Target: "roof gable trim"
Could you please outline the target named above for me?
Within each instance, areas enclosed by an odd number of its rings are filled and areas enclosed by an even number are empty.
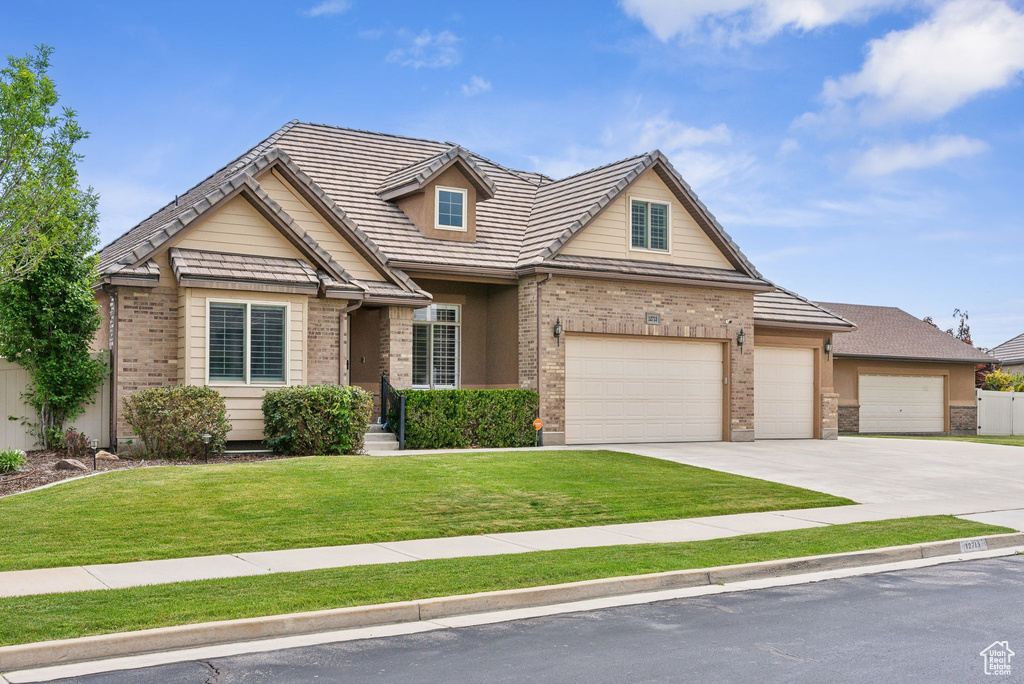
[[[450,167],[457,166],[462,174],[475,186],[480,201],[494,198],[497,186],[473,160],[467,150],[457,145],[433,157],[418,161],[394,172],[384,179],[378,187],[377,195],[386,201],[393,201],[424,190],[428,185]],[[416,169],[414,173],[410,174],[410,169]]]

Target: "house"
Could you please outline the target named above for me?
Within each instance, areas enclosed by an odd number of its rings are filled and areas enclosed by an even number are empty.
[[[1024,373],[1024,333],[1021,334],[989,350],[989,353],[997,359],[1000,366],[1004,372],[1017,374]]]
[[[975,364],[994,362],[992,356],[895,307],[874,306],[819,302],[822,307],[855,323],[857,330],[834,338],[834,386],[839,395],[839,432],[860,433],[936,433],[975,434],[977,430],[977,411],[975,399]]]
[[[98,296],[110,322],[102,342],[112,357],[111,430],[114,443],[132,436],[122,416],[122,397],[141,388],[181,383],[214,385],[226,399],[234,441],[262,438],[261,398],[264,389],[285,384],[350,383],[375,391],[383,374],[398,388],[525,388],[538,390],[546,443],[725,440],[783,437],[834,438],[837,433],[837,397],[832,391],[831,334],[855,327],[849,321],[766,281],[662,154],[655,150],[561,179],[508,168],[454,144],[292,121],[100,250]]]

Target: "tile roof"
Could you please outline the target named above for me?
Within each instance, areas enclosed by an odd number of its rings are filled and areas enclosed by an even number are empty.
[[[854,323],[820,305],[782,288],[777,288],[773,291],[754,294],[754,323],[793,325],[803,327],[817,327],[848,331],[856,327]]]
[[[983,363],[995,362],[994,357],[949,335],[936,327],[895,307],[889,307],[819,302],[821,306],[840,315],[856,324],[857,330],[836,336],[834,340],[834,354],[838,356],[848,356]]]
[[[550,258],[560,245],[645,170],[653,167],[670,185],[674,185],[701,220],[706,222],[723,252],[752,277],[760,276],[660,152],[654,151],[555,181],[541,174],[512,170],[454,144],[292,121],[100,250],[100,271],[107,273],[144,258],[146,252],[192,220],[220,194],[259,171],[259,164],[275,157],[288,163],[296,176],[304,177],[352,235],[365,238],[367,249],[376,250],[382,264],[457,266],[472,264],[475,268],[509,270]],[[421,183],[442,164],[460,160],[493,189],[493,197],[478,203],[476,242],[459,242],[429,238],[420,232],[397,205],[380,197],[380,189],[395,190],[408,182]],[[392,273],[410,292],[416,287],[396,268]]]
[[[387,176],[378,187],[377,194],[389,201],[411,194],[420,190],[454,163],[459,163],[464,169],[468,176],[478,188],[480,201],[492,198],[496,190],[495,185],[487,175],[473,160],[470,154],[459,146],[453,146],[443,152],[429,157],[397,170]]]
[[[989,353],[995,357],[1002,363],[1006,364],[1013,363],[1018,363],[1024,361],[1024,333],[1021,334],[989,350]]]
[[[561,254],[544,263],[545,268],[559,268],[606,273],[619,273],[647,277],[660,277],[711,282],[751,287],[774,287],[766,280],[752,277],[740,272],[732,270],[620,259]]]
[[[208,280],[227,280],[292,285],[319,288],[320,281],[317,275],[309,265],[301,259],[234,254],[177,248],[170,248],[169,253],[171,267],[176,279],[193,278]]]

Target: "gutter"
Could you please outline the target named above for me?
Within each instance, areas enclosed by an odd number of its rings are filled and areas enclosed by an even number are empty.
[[[918,357],[884,356],[865,354],[841,353],[833,350],[833,357],[842,358],[865,359],[883,361],[916,362],[942,363],[977,364],[986,364],[999,363],[994,359],[961,359]]]

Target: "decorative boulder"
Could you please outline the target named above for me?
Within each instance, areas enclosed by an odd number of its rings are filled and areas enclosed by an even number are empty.
[[[88,471],[87,466],[75,459],[61,459],[56,463],[55,468],[58,470],[65,470]]]
[[[99,450],[96,454],[96,459],[99,460],[112,461],[116,461],[120,458],[116,455],[104,450]]]

